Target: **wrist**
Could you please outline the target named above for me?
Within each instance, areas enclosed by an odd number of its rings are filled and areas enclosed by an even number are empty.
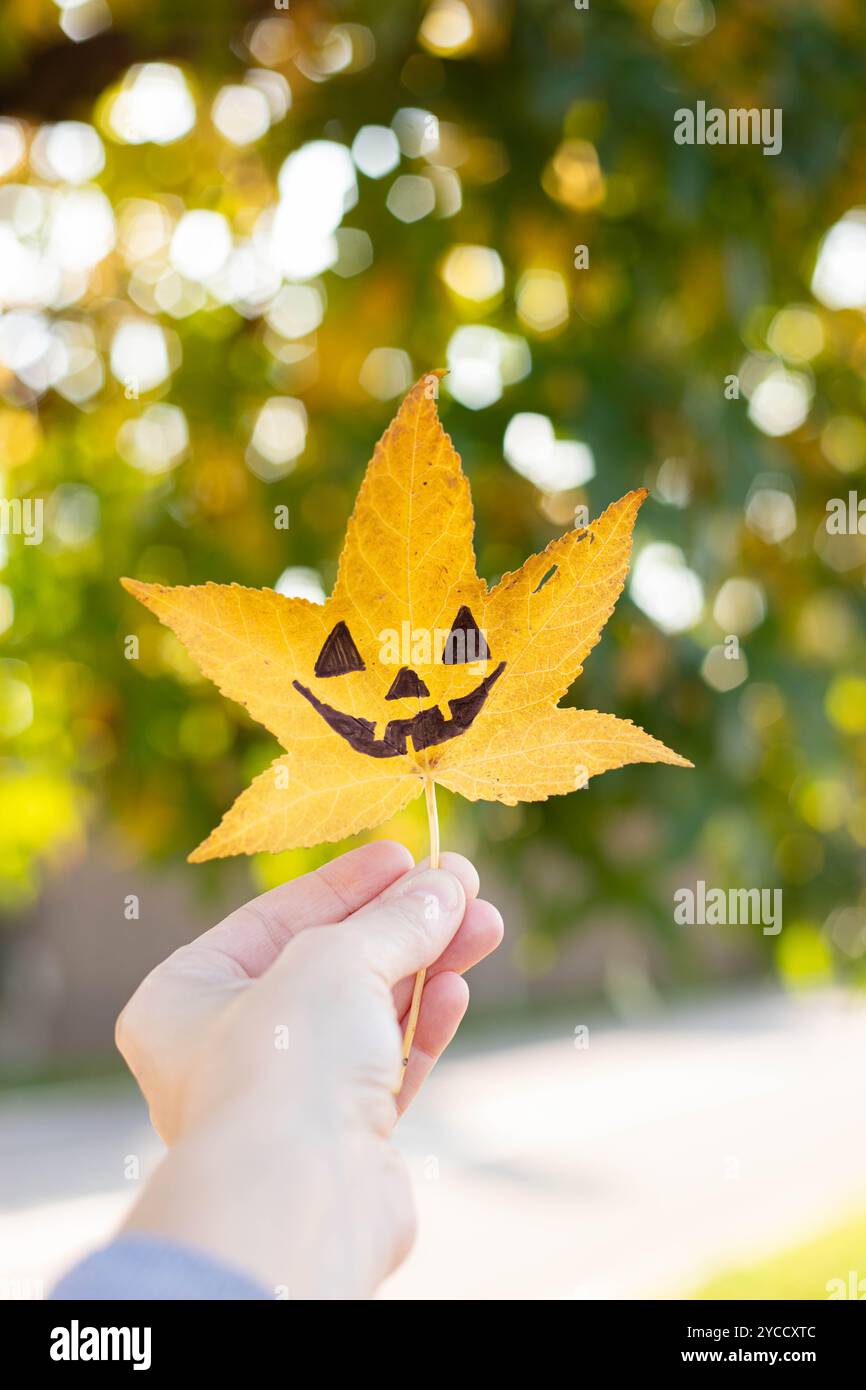
[[[126,1230],[182,1242],[254,1278],[276,1299],[362,1299],[374,1292],[369,1260],[352,1238],[357,1197],[352,1189],[357,1170],[350,1136],[309,1125],[284,1125],[278,1133],[262,1134],[243,1112],[227,1113],[184,1137],[167,1155],[127,1219]]]

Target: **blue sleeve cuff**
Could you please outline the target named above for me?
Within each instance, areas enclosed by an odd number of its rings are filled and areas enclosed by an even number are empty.
[[[146,1300],[217,1300],[232,1301],[267,1300],[272,1297],[265,1288],[244,1274],[192,1248],[155,1237],[124,1235],[86,1257],[63,1277],[50,1295],[51,1300]]]

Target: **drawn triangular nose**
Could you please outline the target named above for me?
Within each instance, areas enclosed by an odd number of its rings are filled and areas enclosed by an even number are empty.
[[[398,672],[385,698],[389,700],[413,696],[429,696],[430,692],[427,686],[412,668],[402,667]]]

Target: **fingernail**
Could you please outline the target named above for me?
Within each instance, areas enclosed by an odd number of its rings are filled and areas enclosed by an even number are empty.
[[[454,912],[460,905],[462,898],[462,888],[457,878],[448,871],[428,869],[409,877],[399,891],[400,896],[406,895],[418,900],[425,919],[429,921],[438,920],[442,915]]]

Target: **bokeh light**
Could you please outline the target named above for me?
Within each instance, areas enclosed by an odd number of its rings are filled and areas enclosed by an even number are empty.
[[[189,433],[186,419],[182,410],[168,403],[150,404],[138,417],[129,419],[121,425],[117,438],[118,453],[132,466],[146,474],[163,474],[178,464],[189,444]]]
[[[247,456],[249,467],[260,476],[269,479],[282,476],[291,469],[305,448],[308,422],[306,410],[302,401],[293,398],[273,397],[264,404],[257,416]]]
[[[547,416],[525,411],[514,416],[508,424],[503,441],[503,452],[510,465],[544,492],[558,492],[582,486],[595,475],[595,464],[591,450],[584,443],[556,439],[552,423]]]
[[[134,393],[146,392],[161,384],[170,374],[169,352],[165,335],[160,325],[144,320],[127,320],[118,327],[111,342],[110,358],[111,372],[120,383],[128,384]]]
[[[639,551],[634,562],[628,591],[633,601],[663,632],[678,633],[693,627],[701,617],[703,609],[703,588],[699,576],[687,565],[685,556],[680,547],[669,543],[651,542]]]
[[[120,88],[109,104],[107,118],[111,133],[119,141],[135,145],[151,142],[161,145],[169,144],[187,135],[194,125],[196,117],[195,104],[184,74],[177,66],[161,62],[137,65],[128,72]]]
[[[866,209],[854,209],[848,213],[828,231],[821,244],[811,283],[812,293],[831,309],[866,307]]]
[[[787,434],[801,426],[808,415],[812,398],[811,382],[807,376],[780,367],[769,370],[754,387],[749,405],[749,417],[763,433],[775,437]]]
[[[504,267],[500,256],[494,249],[483,246],[457,245],[449,250],[440,267],[440,274],[445,284],[456,297],[476,302],[482,302],[494,299],[502,292],[505,280]]]
[[[435,209],[436,197],[434,184],[428,177],[417,175],[400,175],[389,188],[386,205],[395,218],[404,223],[413,223],[429,215]]]
[[[542,270],[529,270],[521,277],[516,290],[516,305],[518,316],[529,329],[540,335],[551,333],[564,327],[569,317],[568,295],[564,280],[557,272]]]
[[[432,53],[451,58],[471,52],[473,46],[474,24],[471,9],[461,0],[433,0],[425,14],[419,30],[419,40]]]
[[[399,165],[401,154],[399,142],[393,130],[384,126],[368,125],[362,127],[355,136],[351,150],[352,156],[359,171],[370,178],[379,179],[391,172]]]
[[[380,400],[389,400],[405,393],[412,383],[413,375],[412,364],[407,352],[396,348],[380,347],[372,350],[365,359],[359,374],[359,381],[364,390],[371,396]]]
[[[232,248],[231,230],[225,218],[220,213],[204,210],[194,210],[184,214],[175,227],[170,246],[170,261],[180,274],[192,280],[207,280],[218,273],[226,263]]]
[[[233,144],[241,146],[254,142],[266,134],[271,124],[271,109],[265,92],[254,85],[233,84],[221,88],[214,100],[211,111],[212,119],[217,130]]]
[[[96,130],[88,124],[77,121],[64,121],[54,125],[43,126],[36,135],[31,146],[30,159],[33,169],[41,178],[79,184],[95,178],[102,172],[105,164],[104,146]]]

